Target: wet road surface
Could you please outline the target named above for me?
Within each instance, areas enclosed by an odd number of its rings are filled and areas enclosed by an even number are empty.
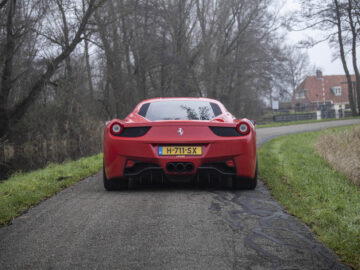
[[[232,191],[224,189],[201,189],[191,186],[156,188],[144,188],[115,192],[105,192],[102,185],[102,175],[99,173],[63,191],[30,210],[14,220],[10,226],[0,228],[0,269],[350,269],[341,263],[336,255],[317,240],[314,235],[302,222],[287,213],[271,196],[261,181],[255,191]],[[257,129],[258,146],[270,139],[283,134],[295,133],[348,124],[359,123],[359,119],[273,128]]]

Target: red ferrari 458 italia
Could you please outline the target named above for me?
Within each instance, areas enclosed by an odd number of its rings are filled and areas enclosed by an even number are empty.
[[[218,101],[206,98],[157,98],[143,101],[123,120],[115,119],[107,123],[104,133],[104,161],[103,182],[106,190],[127,188],[130,178],[139,179],[146,178],[174,181],[186,180],[193,181],[215,178],[230,182],[233,188],[255,189],[257,181],[256,133],[254,123],[247,119],[237,119]]]

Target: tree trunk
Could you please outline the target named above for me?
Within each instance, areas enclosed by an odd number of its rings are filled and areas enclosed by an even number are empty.
[[[345,52],[344,47],[342,33],[341,17],[338,0],[334,0],[335,5],[336,9],[336,14],[338,33],[338,38],[340,50],[340,53],[341,59],[346,76],[348,85],[348,93],[349,101],[353,117],[357,115],[356,108],[354,101],[353,90],[353,85],[350,73],[347,64],[345,56]]]
[[[352,0],[348,0],[348,11],[349,23],[351,28],[352,36],[352,55],[353,67],[355,72],[356,80],[356,86],[357,100],[358,112],[360,116],[360,74],[359,69],[357,63],[357,34],[352,15],[352,11],[353,7],[352,4]]]
[[[87,34],[85,34],[85,54],[86,66],[88,81],[89,85],[90,97],[93,98],[94,94],[94,89],[92,81],[92,77],[90,61],[89,48],[87,37]]]
[[[88,35],[87,30],[85,30],[84,33],[84,38],[85,36],[84,43],[84,49],[86,65],[86,68],[89,86],[90,96],[92,99],[94,94],[94,89],[92,81],[91,67],[90,62],[89,48]],[[84,15],[86,11],[85,0],[82,0],[83,13]]]
[[[0,99],[0,138],[7,134],[9,127],[8,100],[8,99],[12,86],[13,60],[15,49],[15,43],[13,29],[13,21],[15,13],[16,5],[16,0],[11,0],[9,3],[8,10],[6,26],[6,41],[3,53],[4,53],[5,59],[1,80]]]

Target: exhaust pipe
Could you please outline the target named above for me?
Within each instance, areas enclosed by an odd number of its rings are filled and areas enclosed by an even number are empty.
[[[169,172],[174,172],[175,171],[175,167],[174,163],[168,163],[166,167]]]
[[[177,163],[175,169],[176,167],[176,171],[180,172],[184,172],[185,170],[185,165],[182,163]]]
[[[166,166],[167,171],[170,172],[192,172],[194,169],[194,164],[192,163],[183,163],[180,162],[176,163],[168,163]]]
[[[194,170],[194,165],[191,163],[187,163],[185,166],[186,171],[191,172]]]

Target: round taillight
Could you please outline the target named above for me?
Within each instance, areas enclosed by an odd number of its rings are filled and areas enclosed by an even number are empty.
[[[239,133],[243,135],[247,135],[250,131],[250,128],[248,124],[246,123],[241,123],[237,126],[239,127],[237,128]]]
[[[120,124],[116,123],[115,123],[111,126],[111,130],[110,128],[112,134],[115,135],[119,135],[122,131],[122,126]]]

